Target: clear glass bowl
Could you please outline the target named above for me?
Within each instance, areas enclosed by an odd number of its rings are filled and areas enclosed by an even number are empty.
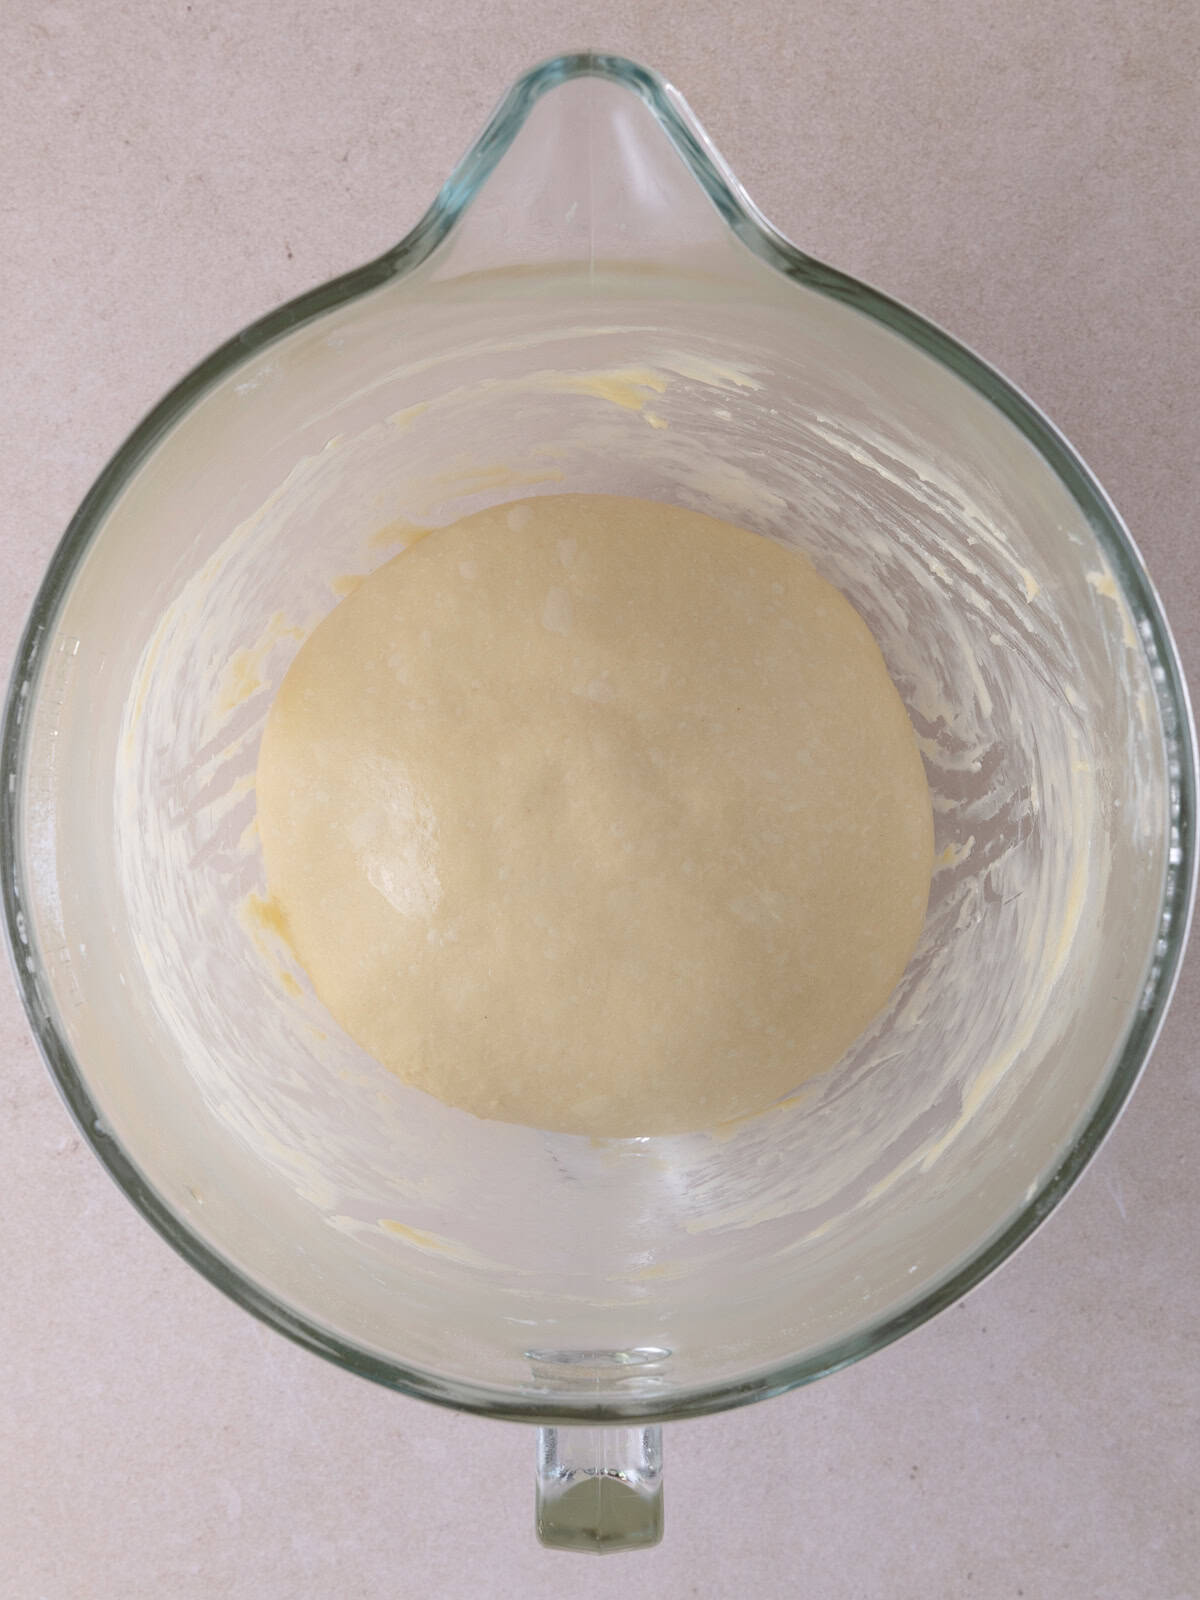
[[[543,1439],[544,1535],[561,1544],[648,1543],[660,1484],[654,1423],[775,1395],[872,1352],[959,1297],[1009,1255],[1063,1196],[1114,1122],[1156,1037],[1179,969],[1194,889],[1195,749],[1188,698],[1168,625],[1130,537],[1082,461],[1031,404],[978,358],[915,314],[794,249],[758,214],[674,89],[630,61],[584,54],[552,60],[519,80],[417,228],[387,255],[275,311],[221,347],[157,406],[104,470],[68,528],[34,603],[6,703],[1,802],[5,915],[30,1023],[82,1131],[131,1199],[184,1257],[247,1309],[303,1345],[392,1388],[482,1414],[598,1428]],[[253,804],[254,753],[266,708],[298,643],[352,581],[428,527],[492,501],[541,491],[610,490],[695,505],[801,547],[871,623],[919,733],[934,793],[938,860],[925,936],[891,1005],[835,1070],[758,1119],[685,1138],[597,1142],[473,1120],[403,1086],[361,1053],[323,1013],[264,916]],[[582,1520],[561,1495],[600,1484],[630,1490],[635,1511]]]

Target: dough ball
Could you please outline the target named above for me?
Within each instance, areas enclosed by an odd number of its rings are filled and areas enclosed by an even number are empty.
[[[485,511],[429,535],[371,575],[319,625],[296,657],[269,715],[258,771],[259,822],[269,883],[297,955],[327,1009],[366,1049],[410,1083],[476,1115],[595,1136],[634,1136],[697,1129],[759,1110],[834,1064],[891,995],[921,931],[932,870],[931,803],[912,728],[872,635],[850,604],[793,550],[692,510],[631,499],[578,494],[536,498]]]

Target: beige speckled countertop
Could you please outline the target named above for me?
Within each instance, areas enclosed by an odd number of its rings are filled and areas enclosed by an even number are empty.
[[[134,421],[189,365],[262,310],[380,251],[410,227],[515,73],[554,50],[599,44],[640,58],[675,80],[766,214],[801,245],[928,313],[993,361],[1042,405],[1082,451],[1127,516],[1166,601],[1190,672],[1200,667],[1200,563],[1197,556],[1200,195],[1200,10],[1159,0],[1068,0],[1050,7],[981,0],[867,0],[798,8],[777,0],[584,3],[447,0],[247,0],[247,4],[12,0],[0,11],[4,450],[0,457],[0,659],[6,664],[39,576],[75,504]],[[864,1364],[783,1400],[667,1430],[668,1534],[659,1551],[600,1563],[542,1552],[532,1537],[532,1434],[389,1396],[283,1342],[200,1281],[139,1218],[80,1141],[35,1052],[8,977],[0,981],[0,1588],[2,1600],[373,1600],[396,1596],[802,1596],[829,1600],[1195,1600],[1200,1594],[1200,1282],[1196,1241],[1200,1210],[1200,967],[1191,960],[1153,1063],[1119,1128],[1070,1198],[1016,1259],[966,1301]]]

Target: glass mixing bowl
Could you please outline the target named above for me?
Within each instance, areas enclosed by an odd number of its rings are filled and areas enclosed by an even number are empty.
[[[956,1299],[1010,1254],[1062,1197],[1114,1122],[1159,1029],[1179,967],[1194,886],[1195,746],[1186,691],[1163,612],[1126,530],[1083,463],[1033,406],[977,358],[918,316],[794,249],[756,212],[674,89],[632,62],[586,54],[553,60],[520,79],[414,233],[380,259],[291,303],[225,344],[159,404],[107,466],[72,522],[38,593],[12,678],[3,736],[3,896],[19,981],[42,1050],[86,1137],[135,1204],[190,1262],[250,1311],[307,1347],[392,1388],[466,1410],[541,1423],[538,1512],[547,1542],[600,1549],[652,1542],[661,1520],[659,1422],[774,1395],[874,1351]],[[270,922],[254,825],[253,765],[266,709],[299,642],[352,583],[424,529],[498,499],[563,490],[613,491],[693,505],[799,547],[855,603],[874,631],[919,734],[935,805],[937,863],[924,937],[891,1004],[834,1070],[757,1118],[687,1137],[597,1141],[476,1120],[406,1087],[363,1054],[324,1013]]]

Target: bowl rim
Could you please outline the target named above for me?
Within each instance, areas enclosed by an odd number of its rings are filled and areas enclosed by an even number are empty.
[[[1125,523],[1080,457],[1036,406],[970,349],[916,312],[797,249],[758,211],[676,89],[654,72],[618,55],[585,52],[554,56],[518,78],[415,228],[383,255],[274,309],[231,338],[188,373],[143,419],[100,473],[68,525],[34,599],[14,660],[0,735],[0,882],[10,954],[19,991],[41,1053],[84,1138],[134,1205],[187,1262],[236,1303],[301,1346],[386,1387],[455,1409],[512,1420],[546,1423],[656,1421],[700,1415],[770,1397],[828,1375],[886,1346],[962,1297],[1018,1249],[1065,1196],[1113,1128],[1154,1046],[1176,986],[1190,926],[1198,866],[1194,840],[1197,786],[1196,731],[1178,652],[1159,599]],[[1114,1057],[1103,1090],[1062,1160],[1005,1226],[901,1308],[805,1357],[785,1359],[735,1378],[681,1388],[665,1399],[642,1393],[609,1402],[534,1394],[447,1376],[389,1358],[336,1333],[267,1292],[193,1230],[148,1181],[105,1122],[38,980],[38,957],[22,907],[26,892],[22,839],[22,783],[30,707],[53,630],[73,576],[113,503],[168,430],[232,369],[307,322],[417,268],[451,234],[543,95],[564,83],[588,76],[621,85],[644,102],[732,234],[778,273],[872,318],[937,360],[991,402],[1042,456],[1087,518],[1138,621],[1140,642],[1154,672],[1171,786],[1170,837],[1159,934],[1141,997]]]

